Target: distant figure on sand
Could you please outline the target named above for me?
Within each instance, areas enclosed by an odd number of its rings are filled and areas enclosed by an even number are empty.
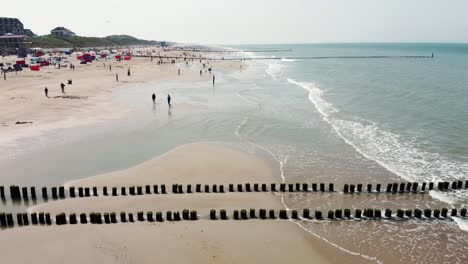
[[[112,66],[110,64],[109,66],[109,70],[111,71],[112,70]]]
[[[200,70],[200,76],[202,76],[202,70]]]
[[[215,75],[213,75],[213,87],[215,84]]]
[[[45,87],[44,92],[46,97],[50,97],[48,95],[48,89],[49,88]]]
[[[168,105],[171,106],[171,97],[168,93],[167,99]]]
[[[153,104],[154,103],[155,105],[156,96],[154,92],[152,95]]]
[[[116,74],[116,82],[120,81],[118,79],[118,74]]]
[[[131,72],[129,68],[128,70],[128,74],[127,72],[128,76],[131,76]]]
[[[63,83],[61,83],[60,87],[61,85],[61,89],[62,93],[65,93],[64,88],[65,88],[65,84]]]
[[[178,69],[178,75],[180,75],[180,69]]]

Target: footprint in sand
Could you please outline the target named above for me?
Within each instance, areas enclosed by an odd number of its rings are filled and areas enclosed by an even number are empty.
[[[128,256],[128,251],[126,246],[119,243],[109,241],[101,240],[96,244],[96,249],[97,249],[103,253],[103,254],[111,256],[111,257],[116,261],[112,263],[126,264],[130,263],[130,260]]]

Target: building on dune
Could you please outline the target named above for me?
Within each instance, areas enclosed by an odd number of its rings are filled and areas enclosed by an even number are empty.
[[[72,31],[64,27],[57,27],[52,30],[51,31],[51,35],[59,37],[72,37],[77,35]]]
[[[36,35],[29,29],[25,29],[23,24],[19,19],[15,18],[4,17],[0,17],[0,36],[7,34],[20,35],[24,35],[29,37],[33,37]]]
[[[29,37],[33,37],[36,35],[29,29],[25,29],[23,23],[19,19],[15,18],[0,17],[0,53],[14,54],[23,53],[27,49],[28,39]]]
[[[24,53],[27,49],[28,43],[29,45],[28,39],[29,37],[25,35],[14,35],[10,33],[8,33],[0,37],[0,53],[15,54]]]
[[[25,29],[23,24],[20,20],[16,18],[12,18],[0,17],[0,36],[7,34],[19,35],[23,35],[31,37],[35,36],[35,34],[29,29]]]

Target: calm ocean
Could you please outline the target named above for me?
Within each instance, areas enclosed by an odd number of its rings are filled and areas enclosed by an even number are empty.
[[[251,63],[259,67],[264,64],[266,76],[259,74],[255,88],[242,91],[242,97],[261,105],[261,111],[270,113],[265,116],[255,113],[245,118],[240,135],[269,149],[281,163],[285,180],[291,182],[302,180],[347,183],[406,181],[444,181],[467,180],[468,173],[468,44],[309,44],[304,45],[246,46],[237,48],[245,50],[258,49],[293,49],[287,52],[245,53],[253,57],[271,57],[283,59]],[[335,241],[337,246],[346,244],[345,248],[370,259],[387,262],[394,259],[397,255],[374,252],[373,247],[396,247],[401,260],[420,261],[422,257],[437,262],[445,260],[420,249],[425,247],[446,248],[445,256],[460,256],[459,261],[466,260],[467,255],[459,253],[467,249],[467,235],[453,236],[440,234],[441,231],[456,234],[459,227],[467,231],[467,221],[457,219],[458,227],[454,224],[428,224],[423,227],[407,223],[396,226],[390,223],[384,228],[370,224],[364,228],[359,225],[332,225],[328,228],[317,227],[312,224],[301,226],[329,241]],[[314,207],[321,208],[359,207],[363,206],[389,208],[459,207],[468,205],[468,190],[449,192],[431,191],[430,197],[359,197],[345,200],[332,197],[303,197],[296,195],[285,198],[285,205],[292,208]],[[434,52],[435,58],[333,59],[289,59],[296,57],[348,56],[430,56]],[[434,237],[416,238],[427,232],[444,237],[444,243],[434,242]],[[376,235],[388,241],[370,239]],[[370,235],[360,232],[367,229]],[[388,236],[391,229],[394,236]]]
[[[254,56],[296,57],[307,56],[355,56],[378,55],[431,55],[434,51],[435,59],[333,59],[311,60],[289,60],[269,61],[266,71],[275,81],[279,93],[288,93],[278,98],[283,105],[276,110],[292,114],[288,109],[303,107],[296,102],[302,97],[312,111],[305,108],[301,110],[310,112],[309,117],[305,116],[302,121],[305,126],[318,115],[324,122],[319,125],[331,128],[345,142],[365,157],[376,162],[405,180],[412,181],[465,180],[468,174],[468,45],[460,44],[321,44],[319,45],[300,45],[268,46],[268,48],[292,49],[292,52],[255,54]],[[247,48],[267,48],[261,46],[248,46]]]

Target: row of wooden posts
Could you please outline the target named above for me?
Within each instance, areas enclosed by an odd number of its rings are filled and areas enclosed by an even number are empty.
[[[306,183],[280,183],[263,184],[253,183],[255,184],[246,183],[244,184],[227,184],[228,190],[225,190],[225,185],[212,184],[214,185],[190,184],[185,185],[179,184],[172,184],[172,193],[180,194],[185,193],[202,193],[249,192],[335,192],[334,183],[329,183],[327,188],[326,183],[314,183],[310,184]],[[82,197],[87,197],[103,195],[106,196],[116,196],[154,194],[167,194],[166,185],[153,185],[125,187],[103,187],[100,193],[97,187],[71,187],[67,190],[69,198]],[[383,192],[396,194],[397,193],[423,193],[431,190],[435,190],[435,183],[431,182],[427,183],[408,182],[406,183],[388,183],[385,190],[381,184],[371,185],[373,184],[344,184],[343,191],[344,194],[350,194],[366,192],[369,193],[379,193]],[[35,187],[21,187],[12,185],[10,188],[10,196],[12,200],[21,200],[36,199],[36,191]],[[49,199],[49,193],[53,199],[62,199],[66,198],[66,190],[64,186],[50,188],[50,193],[47,187],[42,187],[41,191],[43,200]],[[468,189],[468,179],[467,181],[441,182],[437,182],[437,190],[442,191],[464,189]],[[0,186],[0,197],[5,200],[5,190],[4,186]],[[367,188],[363,191],[364,186]]]
[[[408,209],[397,209],[395,214],[391,209],[386,209],[383,211],[380,209],[355,209],[353,215],[351,209],[343,209],[329,210],[326,216],[322,212],[321,210],[315,210],[313,217],[309,209],[303,209],[301,213],[297,210],[289,210],[282,209],[276,214],[277,211],[272,209],[269,210],[263,209],[258,210],[258,216],[257,214],[257,210],[253,209],[233,210],[232,219],[237,220],[260,219],[294,219],[298,220],[302,219],[309,220],[353,220],[351,219],[379,220],[384,219],[389,220],[420,219],[429,219],[434,218],[442,220],[448,219],[448,216],[453,217],[457,217],[467,218],[467,209],[463,208],[459,210],[455,209],[456,208],[450,210],[446,208],[432,210],[430,209],[416,209],[412,210]],[[210,212],[210,220],[229,220],[226,210],[220,210],[219,213],[213,209]]]
[[[74,213],[67,215],[64,213],[56,214],[53,222],[50,213],[46,213],[42,212],[38,213],[16,213],[16,225],[20,226],[37,225],[52,225],[54,222],[56,225],[73,224],[108,224],[120,222],[123,223],[141,222],[145,221],[152,222],[176,221],[189,220],[191,221],[198,220],[198,216],[197,211],[184,209],[182,212],[176,211],[167,211],[163,216],[163,212],[145,212],[141,211],[136,213],[137,214],[121,212],[118,219],[116,212],[106,213],[97,213],[93,212],[88,214],[82,213],[78,215]],[[11,213],[0,213],[0,227],[4,228],[15,226],[14,215]]]
[[[398,209],[395,214],[390,208],[385,210],[377,209],[355,209],[353,215],[351,209],[343,209],[329,210],[326,216],[321,210],[315,210],[313,216],[308,208],[301,211],[295,210],[283,210],[266,209],[234,210],[231,216],[228,216],[227,211],[223,209],[218,211],[214,209],[210,210],[209,220],[238,220],[259,219],[263,220],[270,219],[322,220],[378,220],[431,219],[433,218],[443,220],[452,217],[467,218],[467,210],[463,208],[459,210],[443,208],[441,209],[418,209],[410,210]],[[64,213],[56,214],[53,222],[50,213],[16,213],[16,225],[20,226],[37,225],[52,225],[54,222],[56,225],[75,224],[106,224],[142,222],[187,221],[194,221],[199,219],[197,211],[185,209],[181,213],[177,211],[157,212],[137,212],[135,217],[133,213],[120,212],[119,219],[115,212],[107,213],[82,213],[78,215],[74,213],[67,215]],[[14,217],[12,213],[0,213],[0,228],[15,227]]]

